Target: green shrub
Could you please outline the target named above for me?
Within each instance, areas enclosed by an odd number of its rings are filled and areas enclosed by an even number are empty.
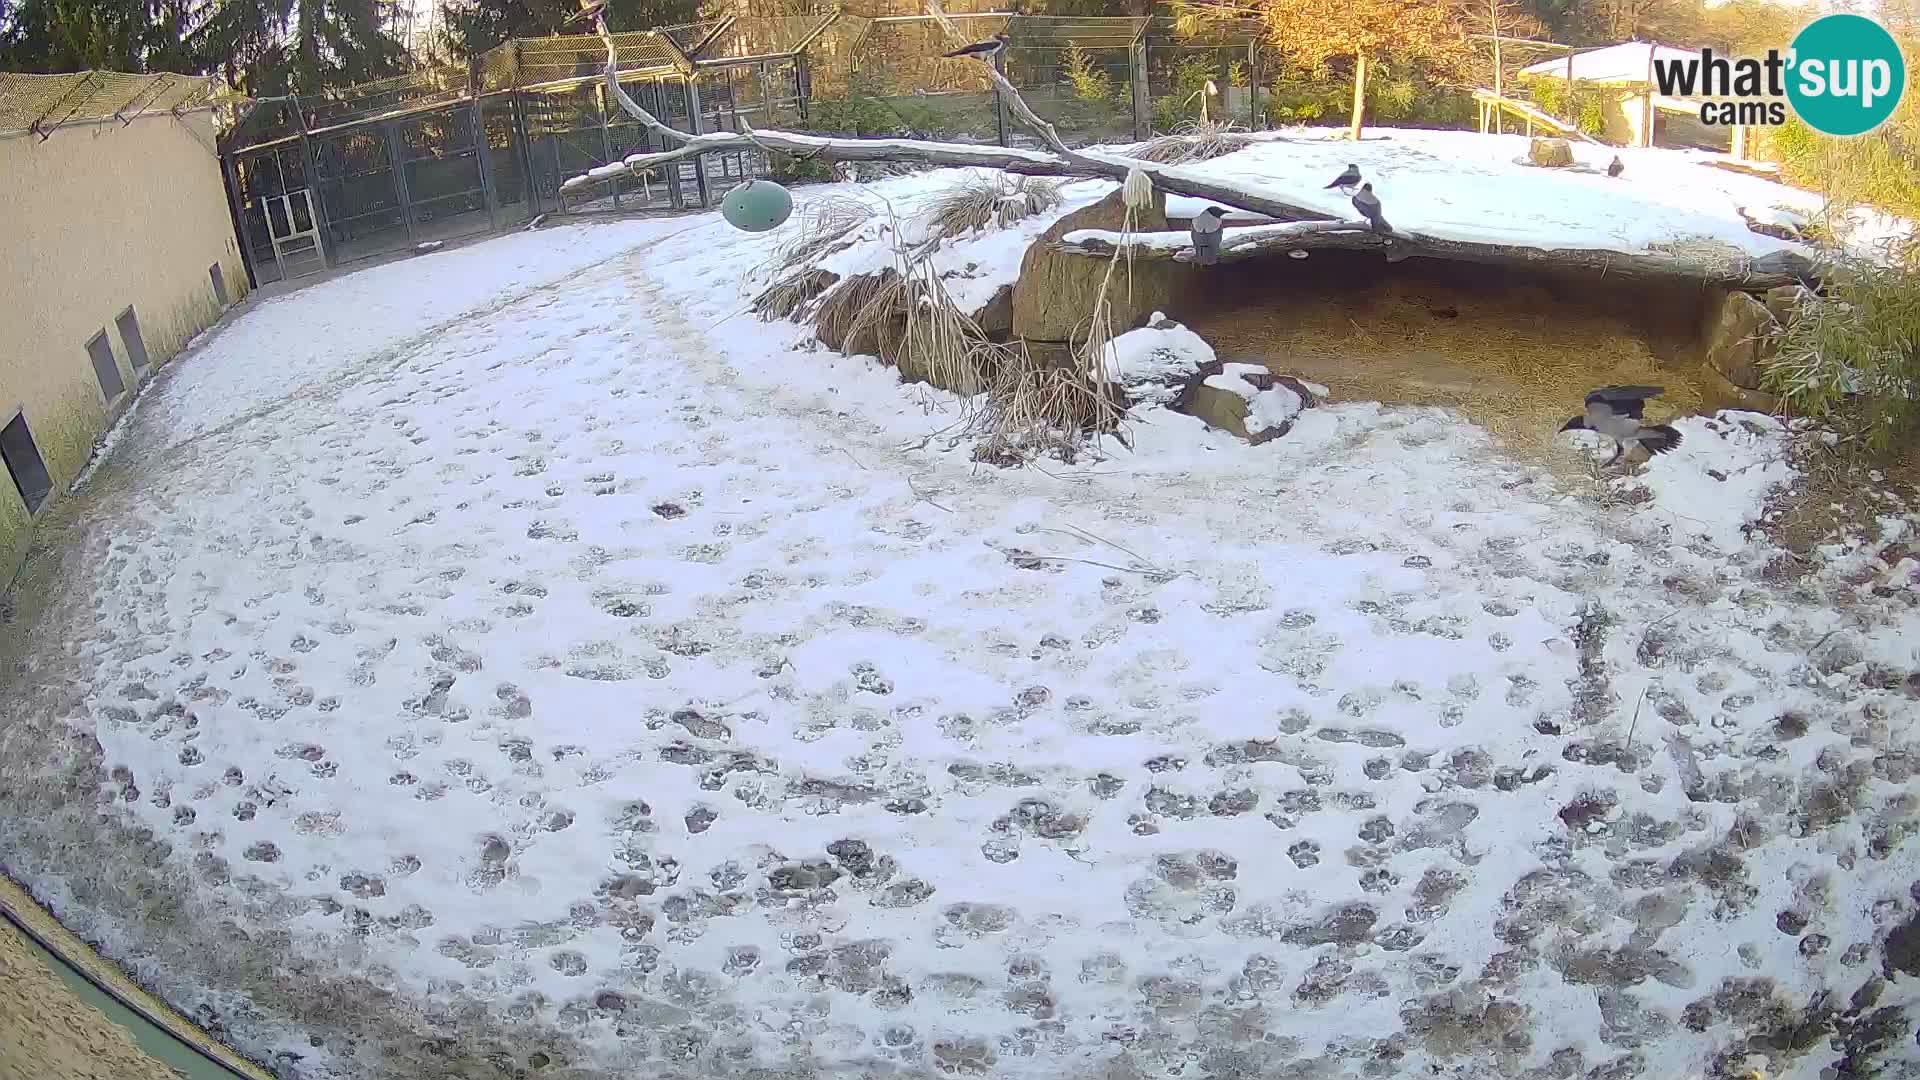
[[[1385,74],[1368,80],[1367,115],[1371,120],[1406,126],[1443,128],[1472,126],[1477,115],[1470,94],[1431,83],[1417,71],[1406,74]],[[1296,70],[1277,76],[1265,107],[1269,120],[1278,125],[1344,125],[1349,119],[1352,102],[1351,86]]]
[[[774,153],[770,162],[770,175],[774,180],[789,186],[801,184],[831,181],[834,177],[832,164],[816,156],[798,156]]]
[[[1884,451],[1912,437],[1920,423],[1920,247],[1910,240],[1905,251],[1890,252],[1886,263],[1855,259],[1838,264],[1827,282],[1829,296],[1804,296],[1783,330],[1778,352],[1764,373],[1765,388],[1777,394],[1797,413],[1822,419],[1846,431],[1874,451]]]
[[[1199,119],[1201,103],[1198,97],[1207,82],[1219,79],[1219,69],[1213,58],[1203,55],[1182,57],[1174,63],[1171,72],[1171,87],[1167,94],[1153,100],[1153,125],[1156,131],[1171,132],[1187,121]],[[1208,102],[1209,117],[1219,108],[1219,102]]]
[[[1086,51],[1076,44],[1070,42],[1063,58],[1063,66],[1065,77],[1075,97],[1080,100],[1091,102],[1107,102],[1114,98],[1114,81],[1111,75],[1095,61]]]
[[[877,98],[862,95],[838,99],[817,100],[809,103],[808,126],[814,130],[852,136],[896,136],[904,133],[904,126],[896,113]]]
[[[1604,134],[1608,98],[1606,92],[1576,85],[1572,95],[1573,114],[1576,129],[1596,139]],[[1521,85],[1525,93],[1540,110],[1558,119],[1567,118],[1569,101],[1567,84],[1564,79],[1543,76],[1523,80]]]

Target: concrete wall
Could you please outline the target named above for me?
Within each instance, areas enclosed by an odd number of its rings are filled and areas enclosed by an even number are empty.
[[[221,314],[209,277],[210,264],[221,264],[230,300],[245,294],[247,281],[229,216],[209,112],[58,128],[45,140],[31,134],[0,137],[0,319],[0,426],[22,410],[53,481],[53,492],[38,511],[45,514],[86,463],[95,440],[130,402],[142,381]],[[0,586],[11,579],[24,552],[31,517],[13,482],[0,475]],[[105,329],[126,391],[107,401],[86,350],[87,341]],[[151,363],[144,371],[135,371],[115,319],[131,304]]]

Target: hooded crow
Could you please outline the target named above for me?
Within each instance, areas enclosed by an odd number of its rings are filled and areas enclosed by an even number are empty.
[[[582,22],[589,22],[596,18],[606,7],[608,0],[591,0],[591,2],[581,3],[581,10],[571,16],[564,21],[564,25],[571,25]]]
[[[1624,172],[1624,164],[1618,155],[1615,155],[1606,170],[1609,177],[1617,178]]]
[[[1195,262],[1201,265],[1213,265],[1217,263],[1222,241],[1223,219],[1227,211],[1217,206],[1210,206],[1192,219],[1190,225],[1192,242],[1195,252]]]
[[[1007,47],[1010,39],[1006,33],[1002,32],[987,40],[970,44],[943,54],[943,58],[973,58],[985,61],[991,61]]]
[[[1382,214],[1382,205],[1380,199],[1374,194],[1371,182],[1362,185],[1361,190],[1351,198],[1352,205],[1368,220],[1374,232],[1389,235],[1393,230]]]
[[[1616,451],[1606,464],[1611,465],[1633,446],[1642,446],[1651,454],[1667,453],[1681,444],[1682,437],[1679,431],[1668,425],[1644,425],[1645,402],[1664,393],[1664,387],[1627,385],[1597,388],[1586,395],[1584,413],[1568,420],[1559,431],[1590,430],[1610,437],[1616,444]]]
[[[1336,188],[1349,189],[1361,183],[1361,173],[1357,165],[1349,163],[1340,175],[1332,182],[1325,186],[1323,190]]]

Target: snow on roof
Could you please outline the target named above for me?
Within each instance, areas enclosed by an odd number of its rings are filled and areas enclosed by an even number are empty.
[[[1675,48],[1648,42],[1633,41],[1579,53],[1573,57],[1573,78],[1578,81],[1613,83],[1628,82],[1637,83],[1649,81],[1650,57],[1665,60],[1697,59],[1699,51]],[[1567,62],[1563,56],[1533,64],[1521,69],[1520,75],[1552,76],[1566,78]]]

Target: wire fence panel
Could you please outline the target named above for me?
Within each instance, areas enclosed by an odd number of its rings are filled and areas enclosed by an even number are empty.
[[[487,182],[495,203],[495,214],[498,224],[505,226],[528,220],[534,213],[529,196],[530,187],[526,173],[523,142],[520,137],[516,103],[512,97],[499,95],[482,99],[482,124],[486,149]]]
[[[394,165],[394,142],[386,125],[371,125],[312,140],[311,146],[317,174],[315,187],[325,220],[330,246],[338,261],[345,262],[393,251],[409,246],[411,232]]]
[[[45,134],[62,126],[111,120],[129,121],[141,115],[208,108],[235,97],[222,94],[214,78],[165,73],[142,74],[96,71],[46,75],[0,72],[0,135],[30,131]]]
[[[1183,34],[1171,19],[1155,19],[1146,34],[1147,68],[1152,127],[1155,134],[1167,134],[1200,122],[1227,122],[1243,129],[1258,130],[1266,124],[1255,104],[1266,96],[1253,90],[1275,74],[1261,69],[1270,66],[1259,47],[1264,31],[1256,21]]]
[[[776,128],[846,136],[898,136],[958,142],[1036,145],[1038,139],[1014,124],[989,75],[992,62],[1041,117],[1072,145],[1122,144],[1205,117],[1256,127],[1251,86],[1260,82],[1257,34],[1234,27],[1199,38],[1177,34],[1168,22],[1140,17],[1021,16],[991,9],[948,13],[968,42],[1005,34],[1008,46],[993,60],[946,56],[958,43],[913,0],[876,0],[875,13],[741,16],[614,34],[615,64],[623,91],[671,129],[700,133]],[[258,195],[274,185],[312,188],[332,263],[498,227],[556,208],[677,208],[709,205],[734,184],[764,174],[788,180],[826,178],[830,170],[818,160],[751,149],[676,159],[561,197],[564,181],[633,155],[663,152],[678,144],[623,113],[603,84],[607,45],[595,34],[512,40],[476,58],[467,70],[433,69],[319,95],[260,103],[229,136],[230,153],[271,227],[272,199]],[[261,248],[261,213],[243,209],[250,252]],[[953,0],[956,8],[995,0]]]
[[[479,144],[475,136],[473,111],[470,105],[406,119],[396,124],[403,159],[405,187],[416,243],[449,239],[491,230]]]

